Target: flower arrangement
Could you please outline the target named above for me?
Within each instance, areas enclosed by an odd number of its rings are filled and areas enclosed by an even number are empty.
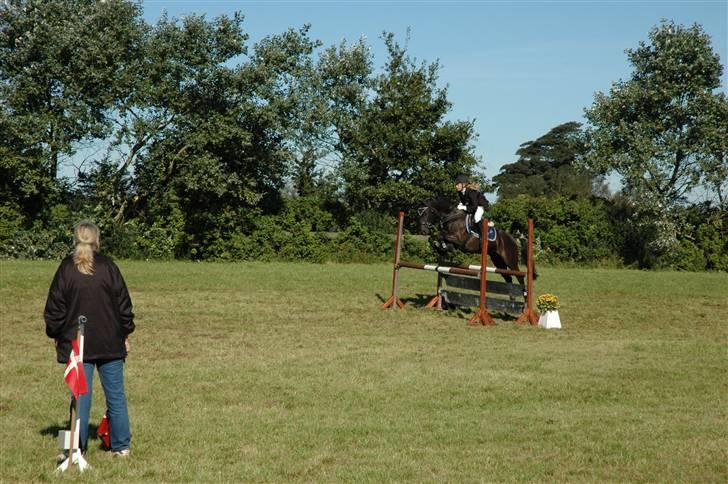
[[[540,313],[544,313],[548,311],[555,311],[559,309],[559,302],[558,297],[552,294],[541,294],[537,299],[537,308]]]

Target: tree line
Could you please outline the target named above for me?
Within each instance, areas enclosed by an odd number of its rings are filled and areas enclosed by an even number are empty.
[[[377,260],[388,256],[395,212],[414,209],[419,201],[439,195],[452,196],[454,175],[465,172],[499,195],[492,214],[500,227],[518,232],[527,216],[536,218],[541,257],[587,263],[608,261],[646,267],[728,270],[727,177],[728,101],[720,89],[721,61],[700,26],[687,27],[664,21],[649,32],[649,41],[627,52],[634,71],[629,79],[614,83],[609,93],[596,93],[594,104],[586,110],[587,125],[568,121],[518,148],[515,160],[489,181],[481,174],[473,146],[477,136],[474,120],[451,120],[447,88],[438,85],[439,63],[414,60],[392,33],[380,37],[387,51],[385,65],[375,68],[369,45],[363,40],[327,46],[311,37],[309,25],[249,42],[242,16],[163,18],[151,25],[143,19],[141,1],[11,0],[0,7],[0,254],[5,257],[58,257],[68,252],[68,228],[82,217],[94,220],[102,227],[104,251],[119,257],[244,260]],[[609,193],[604,176],[617,172],[624,186],[618,193]],[[411,242],[412,257],[432,258],[427,245]],[[701,189],[713,197],[698,204],[691,195]]]

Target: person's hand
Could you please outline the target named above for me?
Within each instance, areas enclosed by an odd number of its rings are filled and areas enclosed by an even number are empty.
[[[128,338],[126,338],[124,342],[126,351],[128,354],[130,351],[130,343]]]
[[[458,203],[457,209],[460,210],[464,211],[466,210],[466,206],[464,204],[460,203],[459,205]]]

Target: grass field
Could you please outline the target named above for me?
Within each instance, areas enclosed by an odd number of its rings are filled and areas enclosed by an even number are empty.
[[[468,312],[433,313],[420,308],[434,287],[434,274],[417,271],[403,272],[401,295],[411,303],[405,311],[380,311],[379,306],[388,295],[392,269],[387,265],[227,264],[120,262],[135,305],[137,327],[126,369],[132,428],[132,458],[115,461],[92,441],[87,459],[94,468],[80,477],[65,475],[60,479],[86,482],[187,481],[440,481],[461,482],[484,481],[644,481],[725,482],[728,478],[728,345],[728,274],[710,274],[541,268],[536,293],[552,292],[560,296],[563,330],[544,330],[500,320],[497,327],[467,327]],[[51,341],[45,337],[42,311],[56,262],[0,262],[0,477],[3,482],[54,480],[57,429],[67,426],[67,392]],[[97,380],[91,421],[97,424],[104,410],[103,393]]]

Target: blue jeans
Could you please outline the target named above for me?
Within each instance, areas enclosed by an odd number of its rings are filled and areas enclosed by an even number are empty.
[[[108,360],[84,361],[84,367],[89,392],[80,396],[78,400],[78,413],[80,420],[80,431],[79,440],[80,446],[83,450],[87,450],[90,411],[91,407],[93,390],[93,379],[94,367],[98,368],[99,375],[104,392],[106,401],[107,416],[110,424],[110,442],[112,450],[116,451],[130,448],[130,427],[128,411],[124,388],[124,359]]]

